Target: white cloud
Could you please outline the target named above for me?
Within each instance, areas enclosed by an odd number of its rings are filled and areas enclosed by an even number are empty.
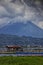
[[[40,21],[38,25],[40,27],[43,29],[43,21]]]
[[[10,20],[10,19],[6,17],[4,18],[0,18],[0,27],[4,27],[3,26],[8,24]]]
[[[0,18],[6,17],[10,15],[9,14],[5,8],[1,6],[0,7]]]
[[[43,21],[43,11],[39,10],[41,11],[39,13],[35,8],[27,6],[23,1],[24,4],[22,4],[18,1],[20,0],[16,0],[16,2],[14,3],[9,2],[12,0],[0,0],[0,25],[2,25],[6,24],[10,22],[24,22],[25,21],[26,23],[27,20],[31,21],[40,27],[43,28],[43,24],[42,26],[41,22],[38,21]],[[40,4],[40,3],[39,2],[39,4]]]

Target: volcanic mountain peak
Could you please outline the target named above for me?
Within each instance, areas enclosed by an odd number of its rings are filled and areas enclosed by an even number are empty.
[[[43,30],[38,27],[34,24],[32,22],[28,21],[25,25],[23,22],[9,23],[9,24],[5,26],[0,29],[0,35],[1,33],[4,34],[12,34],[22,36],[24,35],[25,36],[39,37],[41,37],[42,39],[43,35]]]

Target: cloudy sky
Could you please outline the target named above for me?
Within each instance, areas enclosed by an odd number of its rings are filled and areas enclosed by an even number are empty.
[[[6,25],[10,22],[14,23],[17,22],[21,22],[26,23],[27,21],[31,21],[32,22],[38,26],[43,29],[43,0],[34,0],[36,1],[32,0],[0,0],[0,26],[2,26]]]

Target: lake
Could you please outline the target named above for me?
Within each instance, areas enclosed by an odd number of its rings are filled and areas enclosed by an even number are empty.
[[[40,52],[35,53],[37,52],[34,53],[30,52],[16,52],[15,54],[11,53],[7,54],[0,54],[0,56],[43,56],[43,52],[38,53]]]

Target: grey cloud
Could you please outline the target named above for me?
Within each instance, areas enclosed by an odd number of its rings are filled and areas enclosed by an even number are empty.
[[[42,7],[43,3],[41,0],[39,3],[39,0],[38,1],[34,0],[0,0],[0,7],[4,7],[1,9],[5,8],[4,9],[2,12],[1,14],[0,12],[0,19],[3,18],[4,18],[6,19],[2,20],[7,22],[6,18],[8,18],[10,19],[8,19],[9,21],[8,22],[12,21],[10,22],[14,21],[16,22],[20,20],[22,20],[19,22],[23,21],[24,22],[26,20],[30,20],[31,21],[35,23],[35,25],[37,21],[38,22],[43,21],[43,5]],[[4,13],[3,14],[3,12],[4,12]],[[1,21],[1,22],[2,22],[3,21]],[[25,20],[24,20],[24,19],[25,19]]]

